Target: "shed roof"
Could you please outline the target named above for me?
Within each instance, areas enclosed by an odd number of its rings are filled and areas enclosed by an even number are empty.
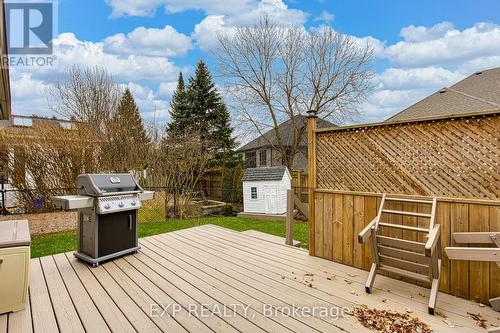
[[[286,166],[278,166],[274,167],[268,167],[248,168],[246,169],[242,179],[242,181],[276,181],[282,179],[286,171]]]

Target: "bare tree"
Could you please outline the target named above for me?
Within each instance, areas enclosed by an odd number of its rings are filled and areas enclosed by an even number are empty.
[[[74,66],[67,71],[66,80],[62,82],[56,82],[48,91],[49,107],[57,114],[65,118],[88,123],[98,126],[101,130],[105,129],[106,124],[116,110],[122,94],[120,87],[114,81],[111,75],[109,75],[105,69],[100,67],[82,68],[78,66]]]
[[[373,51],[369,45],[362,45],[356,40],[326,27],[319,28],[308,31],[300,26],[284,26],[276,24],[267,17],[262,17],[255,25],[238,27],[233,35],[219,35],[219,46],[214,52],[218,62],[218,72],[226,81],[228,95],[239,112],[239,119],[262,135],[266,129],[274,129],[276,140],[268,143],[271,147],[278,149],[287,165],[291,168],[303,134],[306,129],[302,116],[308,110],[316,110],[320,117],[337,121],[342,121],[350,118],[357,113],[356,108],[370,88],[371,73],[369,68]],[[293,131],[286,140],[278,130],[278,125],[285,120],[291,120]]]
[[[210,160],[213,156],[206,151],[204,144],[199,140],[195,138],[199,137],[195,135],[191,138],[177,139],[175,138],[165,137],[160,144],[152,153],[150,163],[150,172],[151,176],[149,181],[156,186],[165,188],[165,205],[166,219],[173,218],[185,218],[187,209],[193,198],[194,190],[199,182],[205,171]]]
[[[145,167],[145,158],[149,149],[149,141],[144,131],[141,117],[132,95],[127,89],[125,95],[121,88],[104,68],[99,67],[85,68],[74,66],[68,70],[64,81],[55,83],[53,87],[48,91],[49,106],[57,114],[69,119],[85,123],[91,126],[97,136],[96,138],[100,144],[98,150],[103,170],[120,172],[133,170],[140,171]]]

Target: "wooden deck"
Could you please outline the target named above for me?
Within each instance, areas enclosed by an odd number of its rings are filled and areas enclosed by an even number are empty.
[[[499,314],[486,307],[445,294],[438,295],[437,309],[440,315],[433,316],[427,315],[427,289],[381,276],[377,276],[376,291],[370,295],[364,294],[364,283],[368,272],[308,255],[304,250],[258,239],[244,234],[213,226],[203,226],[141,239],[142,250],[137,254],[128,256],[91,268],[75,259],[71,253],[61,254],[31,260],[30,304],[26,310],[0,316],[0,332],[135,332],[326,332],[370,332],[356,321],[355,317],[348,315],[337,320],[331,316],[323,316],[317,313],[313,316],[269,316],[269,303],[273,309],[297,307],[351,307],[356,304],[364,304],[376,308],[411,312],[433,328],[435,332],[485,332],[466,313],[480,313],[490,323],[499,324]],[[222,309],[225,303],[227,313],[217,313],[211,316],[200,316],[200,304],[211,310]],[[167,315],[159,316],[158,308],[153,307],[153,317],[150,304],[176,304],[179,308],[168,307]],[[244,304],[248,309],[238,306],[233,304]]]

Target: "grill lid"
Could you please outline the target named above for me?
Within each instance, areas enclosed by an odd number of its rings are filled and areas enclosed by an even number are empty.
[[[141,187],[137,183],[132,174],[82,174],[77,177],[77,186],[81,195],[98,196],[103,196],[115,194],[132,193],[138,193],[143,191]]]

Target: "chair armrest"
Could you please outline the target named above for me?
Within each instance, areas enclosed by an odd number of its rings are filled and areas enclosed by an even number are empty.
[[[371,229],[374,225],[376,220],[376,216],[358,235],[358,242],[362,244],[363,243],[371,236]]]
[[[440,238],[440,225],[438,224],[434,226],[434,227],[430,232],[428,236],[428,239],[425,245],[425,256],[430,257],[434,251],[436,246],[437,245]]]

